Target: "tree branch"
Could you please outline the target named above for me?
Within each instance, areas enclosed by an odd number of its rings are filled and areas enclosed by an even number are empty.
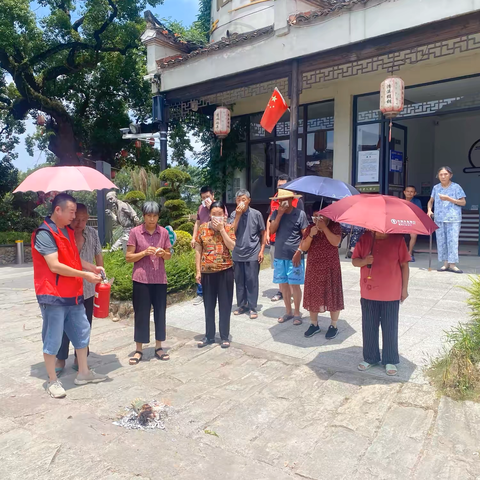
[[[108,18],[102,25],[99,29],[94,32],[94,37],[97,43],[98,44],[96,45],[101,47],[102,43],[102,38],[99,36],[103,34],[110,24],[112,24],[116,17],[117,17],[118,11],[117,7],[113,2],[112,0],[108,0],[108,2],[113,11],[111,13]]]
[[[85,16],[83,16],[76,21],[74,23],[71,28],[77,32],[78,32],[78,30],[82,25],[85,19]]]

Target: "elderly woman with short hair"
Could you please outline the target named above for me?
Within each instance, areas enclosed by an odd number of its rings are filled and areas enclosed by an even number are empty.
[[[154,356],[160,360],[169,360],[169,355],[163,352],[162,343],[166,338],[166,313],[167,291],[167,279],[164,261],[171,258],[171,244],[167,230],[158,225],[160,210],[158,203],[149,201],[144,203],[142,209],[144,224],[131,229],[127,245],[126,262],[134,263],[133,274],[133,302],[135,327],[134,328],[134,340],[137,344],[135,353],[128,363],[135,365],[141,361],[143,354],[143,344],[150,343],[150,312],[153,305],[156,343]]]

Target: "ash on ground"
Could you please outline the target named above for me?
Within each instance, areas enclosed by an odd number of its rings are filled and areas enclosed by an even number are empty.
[[[172,407],[153,400],[149,402],[137,399],[132,402],[130,406],[125,408],[125,412],[122,413],[120,418],[112,423],[112,424],[129,429],[147,430],[158,429],[165,430],[165,420],[174,413]]]

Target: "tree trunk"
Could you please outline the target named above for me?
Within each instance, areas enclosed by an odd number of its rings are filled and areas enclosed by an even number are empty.
[[[54,128],[55,134],[50,137],[49,146],[49,150],[58,157],[60,161],[59,164],[66,166],[73,166],[81,164],[78,154],[77,143],[72,124],[69,118],[63,118],[60,116],[55,118],[56,124]]]

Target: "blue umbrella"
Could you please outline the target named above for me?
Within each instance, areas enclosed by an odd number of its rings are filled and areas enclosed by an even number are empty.
[[[342,181],[326,177],[316,176],[305,176],[294,179],[281,187],[281,188],[299,193],[310,194],[323,197],[326,197],[338,200],[350,196],[359,194],[360,192],[352,186]]]

